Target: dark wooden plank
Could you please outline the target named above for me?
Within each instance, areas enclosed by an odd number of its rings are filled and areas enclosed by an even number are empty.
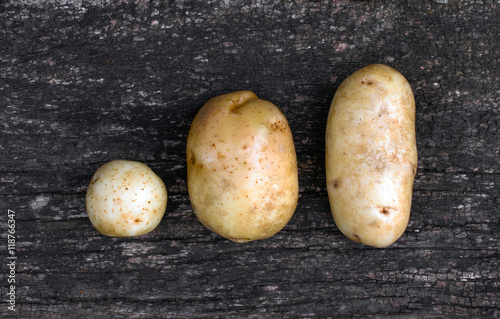
[[[116,318],[423,318],[500,318],[500,232],[499,155],[500,151],[499,30],[500,7],[496,1],[261,1],[257,0],[213,1],[29,1],[0,3],[0,200],[2,292],[0,311],[1,317]],[[343,79],[360,67],[373,63],[386,63],[401,71],[411,83],[417,102],[417,130],[419,165],[414,187],[412,213],[408,229],[398,242],[386,249],[374,249],[347,240],[336,227],[329,210],[324,171],[324,132],[331,99]],[[300,195],[298,208],[289,224],[273,238],[239,245],[223,239],[201,226],[191,210],[186,184],[185,143],[192,119],[201,106],[214,95],[247,88],[280,107],[288,119],[294,135],[299,165]],[[96,232],[86,216],[84,198],[86,188],[94,171],[105,162],[117,158],[144,161],[165,181],[170,196],[165,218],[153,233],[134,238],[108,238]],[[8,309],[9,274],[7,241],[9,209],[15,212],[16,229],[16,313]]]

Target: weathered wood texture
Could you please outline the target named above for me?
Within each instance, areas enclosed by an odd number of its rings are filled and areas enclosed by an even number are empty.
[[[0,123],[1,287],[0,314],[5,317],[116,318],[303,318],[343,317],[438,318],[500,318],[500,180],[499,153],[500,7],[497,1],[416,0],[360,1],[243,1],[58,1],[12,0],[0,5]],[[329,210],[324,173],[324,137],[327,113],[335,90],[344,78],[360,67],[373,63],[385,63],[403,72],[413,87],[417,103],[417,131],[419,160],[410,225],[401,239],[387,249],[375,249],[349,241],[337,230]],[[300,196],[298,209],[287,227],[272,239],[236,245],[215,235],[200,225],[191,210],[186,185],[185,144],[190,124],[198,109],[212,96],[245,88],[278,105],[287,117],[294,134],[299,164]],[[155,232],[136,238],[108,238],[97,233],[87,219],[83,197],[93,172],[105,162],[117,158],[144,161],[166,182],[170,197],[165,218]],[[16,314],[8,310],[7,209],[15,211],[16,230]]]

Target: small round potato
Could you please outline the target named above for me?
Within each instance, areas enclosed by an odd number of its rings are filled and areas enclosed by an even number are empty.
[[[298,198],[298,176],[295,149],[291,131],[283,114],[273,103],[259,99],[252,91],[239,91],[214,97],[202,107],[194,119],[189,134],[187,144],[188,190],[193,209],[201,223],[214,232],[228,239],[239,243],[271,237],[281,230],[288,222],[296,209]]]
[[[415,131],[415,101],[410,85],[401,73],[385,65],[376,64],[367,66],[353,73],[340,85],[333,99],[329,113],[326,131],[326,169],[327,187],[331,209],[336,224],[343,234],[355,241],[380,248],[389,246],[403,234],[408,224],[411,206],[413,184],[417,166],[417,153]]]
[[[98,231],[104,235],[116,237],[128,237],[142,235],[152,231],[160,222],[165,212],[167,204],[167,190],[162,180],[147,166],[141,162],[122,160],[115,160],[105,164],[98,169],[92,178],[86,194],[86,207],[90,221]]]

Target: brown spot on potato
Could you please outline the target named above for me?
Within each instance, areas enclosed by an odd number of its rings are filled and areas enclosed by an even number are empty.
[[[275,121],[270,124],[271,130],[274,131],[282,132],[282,133],[286,132],[286,126],[284,122],[280,119],[276,119]]]
[[[220,152],[218,152],[217,155],[218,160],[222,160],[226,158],[226,156]]]
[[[341,181],[339,180],[334,180],[330,182],[330,186],[334,188],[335,189],[339,188],[341,184]]]
[[[385,206],[384,206],[380,208],[379,211],[382,215],[387,216],[390,214],[391,214],[391,210],[393,210],[397,212],[397,209],[393,207]]]

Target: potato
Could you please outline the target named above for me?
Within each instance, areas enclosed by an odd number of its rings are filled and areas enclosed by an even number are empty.
[[[232,241],[239,243],[272,237],[288,223],[296,208],[298,199],[298,176],[295,149],[291,132],[286,119],[282,113],[273,103],[259,99],[252,91],[239,91],[211,98],[200,110],[192,122],[186,147],[188,178],[188,190],[193,210],[202,224],[214,232]]]
[[[417,166],[417,155],[415,131],[415,101],[410,85],[399,72],[387,66],[376,64],[367,66],[353,73],[340,85],[334,96],[328,117],[326,131],[326,171],[327,187],[331,209],[336,224],[343,234],[354,241],[381,248],[391,245],[403,234],[408,224],[411,206],[413,184]]]
[[[163,182],[148,166],[139,162],[123,160],[114,160],[103,165],[96,171],[90,182],[86,195],[86,207],[89,218],[95,228],[104,235],[118,237],[126,237],[142,235],[152,231],[160,222],[165,212],[167,204],[167,191]]]

